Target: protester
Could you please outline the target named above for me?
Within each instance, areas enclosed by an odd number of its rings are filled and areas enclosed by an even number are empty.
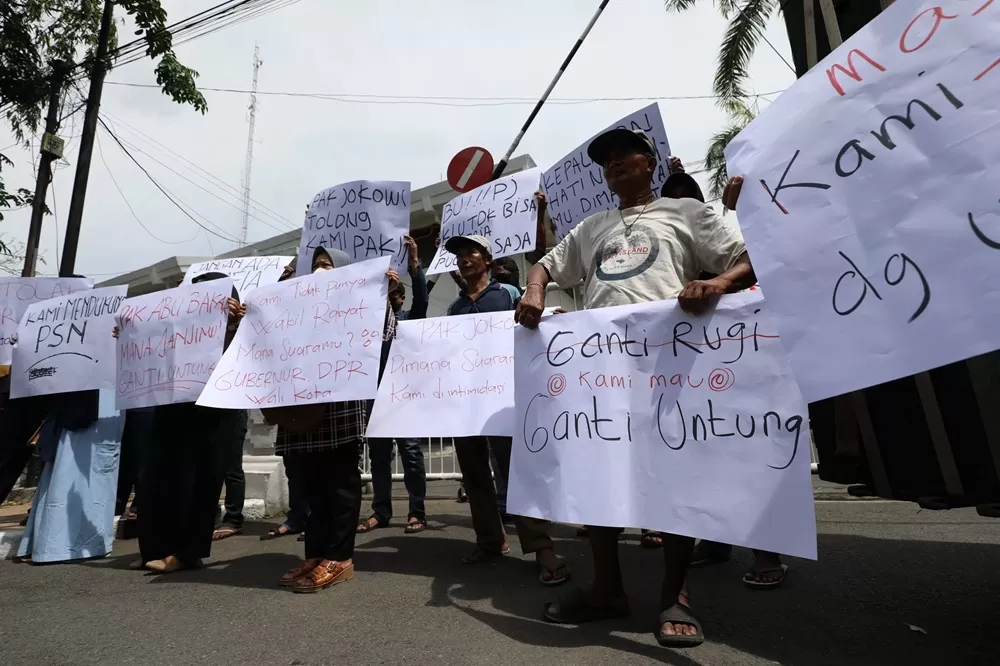
[[[153,418],[153,436],[140,483],[142,491],[142,515],[139,538],[140,560],[132,566],[163,574],[202,566],[202,559],[210,555],[219,497],[228,461],[226,455],[235,439],[244,439],[247,426],[246,410],[231,410],[202,407],[191,402],[156,406]],[[223,348],[230,344],[245,310],[238,301],[236,289],[229,301],[229,320]],[[209,273],[194,278],[194,284],[228,277],[221,273]]]
[[[115,394],[113,390],[94,390],[51,395],[51,406],[38,440],[39,453],[44,466],[35,493],[31,512],[19,545],[18,556],[36,563],[50,563],[106,556],[111,551],[114,539],[114,515],[120,446],[125,416],[115,409]]]
[[[602,167],[610,190],[619,197],[619,208],[586,217],[529,272],[526,291],[517,307],[516,320],[531,329],[537,326],[545,306],[545,286],[551,281],[568,286],[584,280],[584,302],[587,309],[677,298],[681,307],[695,315],[706,311],[720,295],[753,285],[754,273],[739,230],[724,223],[710,207],[696,201],[658,198],[651,190],[651,179],[657,166],[655,146],[644,132],[615,128],[596,137],[587,150],[591,159]],[[589,526],[587,531],[594,560],[594,586],[587,592],[582,591],[545,606],[544,617],[551,622],[573,624],[628,615],[629,611],[618,556],[616,528]],[[665,570],[656,638],[661,645],[676,647],[698,645],[704,641],[703,628],[692,613],[686,587],[686,577],[695,539],[666,533],[663,537]],[[718,274],[713,280],[696,280],[703,269]]]
[[[779,587],[783,583],[788,571],[787,565],[782,564],[778,554],[754,549],[754,565],[743,577],[744,585],[751,589],[766,589]],[[704,203],[705,199],[700,187],[693,177],[686,173],[682,161],[677,157],[670,157],[670,174],[661,189],[661,196],[674,199],[692,198]],[[702,540],[696,545],[692,558],[691,567],[701,567],[728,562],[731,557],[732,545]],[[709,273],[703,273],[698,279],[707,280],[716,277]]]
[[[294,478],[301,483],[310,508],[305,537],[305,558],[303,563],[285,573],[278,583],[300,593],[318,592],[336,584],[352,580],[354,572],[353,556],[361,499],[361,474],[359,463],[365,439],[366,415],[365,401],[339,402],[262,410],[266,420],[281,427],[276,448],[285,458]],[[318,247],[313,254],[312,269],[314,273],[348,265],[350,261],[346,254],[337,250]]]
[[[287,481],[289,509],[284,522],[260,537],[262,541],[269,540],[289,535],[300,535],[299,540],[304,541],[303,533],[305,529],[309,514],[309,507],[301,479],[296,476],[297,467],[284,449],[283,445],[287,440],[287,435],[284,431],[284,426],[278,424],[275,448],[275,454],[282,457]],[[293,257],[291,262],[283,270],[278,282],[285,281],[295,276],[297,262],[297,257]]]
[[[0,504],[4,503],[28,464],[34,449],[31,442],[38,431],[46,415],[49,405],[49,396],[33,396],[10,401],[10,366],[0,366]]]
[[[361,533],[388,526],[392,517],[392,467],[393,438],[369,438],[368,444],[373,490],[372,515],[356,528]],[[404,473],[404,482],[409,498],[409,511],[404,534],[414,534],[424,531],[427,525],[425,509],[426,489],[426,476],[424,458],[420,440],[413,438],[396,438],[395,442],[401,459]],[[404,239],[408,250],[408,270],[413,291],[412,304],[409,310],[401,309],[405,302],[405,286],[397,279],[393,281],[388,296],[391,312],[397,321],[422,319],[426,316],[429,303],[429,296],[425,273],[419,261],[418,249],[415,240],[408,236]],[[379,374],[380,382],[390,353],[391,337],[387,336],[383,343]],[[372,413],[373,400],[368,404],[368,414]]]
[[[509,548],[497,504],[496,492],[490,468],[490,449],[495,453],[501,477],[506,480],[509,474],[512,440],[508,437],[455,437],[455,446],[469,500],[478,545],[463,561],[472,564],[488,561],[508,552]],[[445,248],[456,256],[458,267],[466,287],[448,309],[448,315],[513,311],[519,300],[510,291],[489,276],[488,271],[492,261],[488,238],[473,235],[449,238]],[[559,560],[547,531],[549,522],[533,518],[514,516],[513,520],[524,554],[534,553],[539,567],[539,581],[544,585],[556,585],[566,582],[570,576],[568,568]]]
[[[155,408],[150,407],[128,409],[124,414],[124,428],[121,440],[121,451],[116,498],[115,515],[121,516],[119,523],[119,538],[127,539],[136,538],[138,530],[138,511],[140,503],[139,481],[149,443],[153,430],[153,419]]]
[[[223,485],[225,490],[224,513],[221,523],[215,528],[212,537],[214,541],[223,540],[241,534],[244,520],[243,510],[245,502],[246,482],[243,467],[243,455],[247,425],[242,428],[242,436],[235,430],[220,450],[221,462],[225,470]],[[242,409],[244,420],[248,420],[248,413]]]

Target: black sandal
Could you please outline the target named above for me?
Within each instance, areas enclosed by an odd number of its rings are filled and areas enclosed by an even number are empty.
[[[298,534],[300,531],[291,530],[286,523],[283,524],[271,529],[264,535],[260,537],[260,541],[265,541],[292,535]]]
[[[590,596],[586,591],[578,588],[565,597],[560,597],[558,603],[559,608],[558,612],[552,612],[553,603],[547,603],[544,608],[543,618],[548,622],[558,624],[579,624],[602,620],[622,618],[627,616],[631,613],[626,601],[625,605],[596,605],[592,603]]]
[[[684,647],[695,647],[701,645],[704,641],[704,635],[700,623],[693,615],[689,607],[681,603],[677,603],[660,613],[658,626],[655,635],[658,645],[675,648]],[[696,630],[695,635],[687,635],[667,634],[662,631],[664,623],[683,624],[693,626]]]
[[[357,529],[357,533],[366,533],[385,527],[374,513],[363,522],[358,525]]]
[[[424,531],[427,527],[427,523],[425,518],[417,516],[411,514],[408,518],[408,521],[404,529],[404,534],[415,534]]]

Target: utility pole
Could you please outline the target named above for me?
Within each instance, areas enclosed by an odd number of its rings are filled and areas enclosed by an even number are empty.
[[[51,166],[53,161],[62,157],[64,141],[55,135],[59,128],[59,104],[64,77],[68,69],[66,62],[56,61],[51,64],[49,104],[44,133],[42,140],[33,202],[33,206],[25,254],[25,260],[22,277],[32,277],[35,271],[44,213],[46,205],[47,190],[52,178]]]
[[[92,67],[90,85],[72,195],[69,212],[63,254],[59,274],[63,277],[71,276],[74,272],[89,174],[106,72],[114,5],[112,0],[105,1],[97,48]]]
[[[249,210],[250,200],[251,175],[253,158],[253,148],[257,102],[258,73],[262,63],[259,57],[259,46],[255,43],[253,66],[253,78],[249,109],[249,127],[244,174],[242,233],[240,239],[240,247],[246,247],[248,239]]]

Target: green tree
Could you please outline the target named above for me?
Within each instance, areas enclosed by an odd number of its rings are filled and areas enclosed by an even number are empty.
[[[75,85],[92,71],[104,4],[104,0],[0,0],[0,112],[20,144],[27,145],[27,137],[37,132],[44,113],[55,68],[63,67],[69,70],[66,86]],[[203,114],[207,109],[207,103],[195,84],[197,72],[181,64],[174,54],[171,33],[166,29],[167,15],[159,0],[113,0],[113,4],[131,18],[146,43],[145,55],[156,62],[155,74],[162,91],[177,103],[188,104]],[[0,222],[3,210],[31,204],[31,193],[27,189],[8,190],[0,172]],[[117,43],[117,26],[112,24],[111,53]],[[11,162],[0,154],[0,169]],[[113,64],[110,57],[103,65],[109,70]],[[79,60],[79,65],[66,65]]]
[[[713,88],[718,98],[718,103],[727,113],[730,122],[727,127],[713,136],[706,157],[705,167],[710,173],[710,188],[713,198],[720,196],[727,180],[724,152],[726,145],[755,117],[755,112],[747,104],[748,95],[746,89],[750,63],[758,45],[762,40],[767,23],[780,7],[779,0],[714,0],[716,7],[729,22],[719,50]],[[668,11],[680,12],[691,8],[701,0],[665,0],[665,6]]]

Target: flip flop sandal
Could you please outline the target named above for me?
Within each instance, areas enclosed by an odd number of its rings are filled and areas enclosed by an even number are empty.
[[[375,515],[373,514],[365,521],[359,524],[357,528],[357,533],[367,533],[384,527]]]
[[[561,562],[556,568],[550,569],[540,564],[539,581],[543,586],[558,586],[563,584],[569,580],[571,575],[565,563]],[[547,580],[544,577],[546,572],[552,576]],[[560,571],[564,571],[564,575],[560,577],[556,573]]]
[[[704,641],[704,635],[700,623],[692,614],[690,608],[682,604],[678,603],[660,613],[658,626],[655,635],[658,644],[664,647],[678,648],[700,646]],[[687,635],[665,634],[662,628],[665,623],[682,624],[692,626],[696,629],[695,635]]]
[[[270,529],[267,534],[260,536],[260,540],[263,541],[271,540],[282,537],[296,534],[300,531],[294,531],[288,528],[287,524],[283,524],[278,527]],[[280,530],[284,529],[284,531]]]
[[[220,527],[213,531],[212,541],[219,541],[242,534],[242,529],[233,527],[226,526],[224,527]]]
[[[662,548],[663,544],[663,537],[661,532],[647,531],[642,536],[640,542],[640,547],[647,549],[653,549]]]
[[[499,549],[488,549],[478,546],[468,555],[461,560],[465,564],[478,564],[498,558],[509,553],[509,545],[506,541]]]
[[[750,589],[764,590],[769,589],[775,589],[781,586],[784,582],[789,570],[787,565],[783,564],[777,567],[759,568],[752,567],[750,571],[744,575],[743,580],[744,586]],[[764,582],[755,580],[756,578],[768,574],[780,574],[778,578],[769,582]]]
[[[600,606],[592,604],[589,596],[583,589],[576,589],[567,596],[559,598],[558,604],[559,608],[558,612],[552,612],[553,603],[545,604],[543,618],[548,622],[558,624],[581,624],[589,622],[626,617],[630,614],[630,609],[626,606],[606,605]]]
[[[299,542],[303,542],[307,539],[306,538],[305,532],[301,532],[298,536],[296,540]]]
[[[407,523],[404,529],[404,534],[416,534],[422,532],[427,528],[427,524],[426,520],[415,516],[410,516],[411,519],[415,518],[416,520]]]

